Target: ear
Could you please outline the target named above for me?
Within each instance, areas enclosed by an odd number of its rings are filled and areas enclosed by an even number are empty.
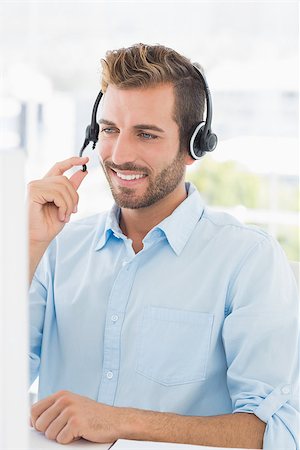
[[[192,157],[188,151],[185,157],[185,165],[192,165],[196,160],[193,158]]]

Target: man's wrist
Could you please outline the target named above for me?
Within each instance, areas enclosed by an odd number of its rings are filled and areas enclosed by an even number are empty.
[[[50,243],[51,242],[40,242],[34,241],[29,239],[29,285],[30,285],[36,269],[42,257]]]
[[[145,421],[144,422],[143,418],[147,412],[147,411],[137,409],[133,408],[122,407],[118,408],[119,412],[118,428],[117,432],[120,439],[135,439],[142,440],[144,435],[143,430],[144,425]]]
[[[163,413],[155,411],[132,408],[121,408],[121,416],[119,434],[121,439],[144,440],[151,440],[155,441],[160,440],[164,440],[163,430],[165,429],[164,422],[168,423],[178,415],[171,413]]]
[[[32,249],[48,247],[49,243],[50,245],[51,240],[47,241],[37,241],[29,237],[29,248]]]

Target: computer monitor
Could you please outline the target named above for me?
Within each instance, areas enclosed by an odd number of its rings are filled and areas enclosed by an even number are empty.
[[[27,267],[27,244],[25,194],[25,183],[24,176],[25,154],[23,150],[0,150],[0,450],[7,450],[16,449],[21,450],[29,448],[27,436],[29,427],[28,385],[28,324],[27,301],[28,284]]]

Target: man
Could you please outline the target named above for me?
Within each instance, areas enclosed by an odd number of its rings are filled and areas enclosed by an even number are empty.
[[[72,158],[56,164],[43,179],[31,182],[29,188],[30,275],[31,339],[31,382],[39,374],[39,402],[32,406],[31,421],[35,428],[61,443],[68,443],[81,437],[94,442],[112,442],[119,438],[200,444],[214,446],[260,448],[292,450],[297,448],[297,403],[293,384],[297,379],[297,301],[295,283],[285,257],[277,242],[261,230],[243,225],[227,214],[210,212],[203,204],[195,188],[184,180],[186,166],[194,161],[188,151],[190,131],[203,117],[203,87],[188,59],[165,47],[139,44],[129,48],[108,52],[102,64],[103,70],[100,128],[98,147],[100,160],[116,203],[109,213],[100,214],[66,225],[77,208],[79,198],[77,190],[87,173],[79,170],[69,179],[63,175],[67,169],[87,163],[88,158]]]

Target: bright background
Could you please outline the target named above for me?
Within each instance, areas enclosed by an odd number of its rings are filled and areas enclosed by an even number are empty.
[[[27,181],[42,177],[55,162],[77,154],[82,144],[86,126],[90,120],[92,106],[100,86],[100,59],[107,50],[142,42],[152,44],[158,43],[170,46],[204,67],[213,98],[213,131],[217,133],[219,140],[217,150],[192,166],[187,175],[197,186],[207,203],[213,208],[230,212],[244,222],[256,224],[267,230],[279,240],[290,260],[299,260],[299,224],[297,211],[299,195],[298,172],[299,163],[298,150],[298,2],[243,2],[188,1],[176,2],[140,2],[2,1],[0,5],[0,62],[1,70],[0,103],[1,133],[0,148],[22,148],[27,155],[26,174]],[[113,203],[95,152],[89,149],[89,175],[80,188],[79,214],[74,215],[75,219],[106,209]]]

